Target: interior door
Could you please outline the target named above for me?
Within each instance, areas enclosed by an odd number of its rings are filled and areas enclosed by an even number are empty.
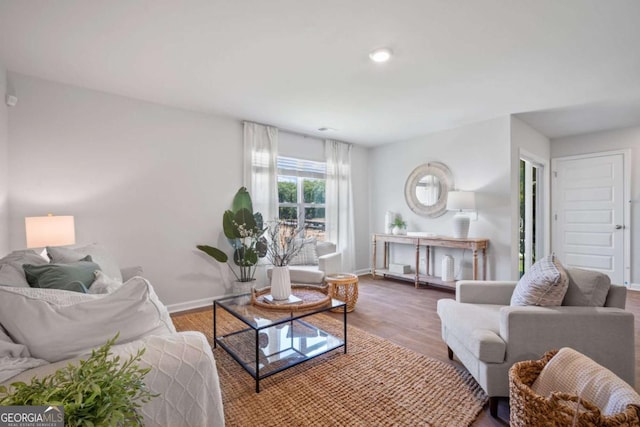
[[[597,270],[609,275],[613,283],[621,284],[625,283],[625,224],[624,187],[625,183],[624,168],[624,153],[598,154],[553,159],[552,172],[552,249],[564,266]]]

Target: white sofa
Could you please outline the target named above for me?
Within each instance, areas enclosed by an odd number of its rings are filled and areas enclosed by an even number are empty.
[[[342,260],[341,253],[337,251],[336,244],[331,242],[322,241],[318,241],[315,246],[317,254],[318,263],[291,265],[289,267],[291,282],[298,284],[311,284],[316,285],[323,284],[325,275],[329,273],[339,273],[342,269]],[[267,271],[268,278],[271,279],[272,272],[272,268],[268,268]]]
[[[497,415],[497,397],[509,397],[508,371],[515,362],[540,358],[547,351],[564,347],[572,347],[609,369],[633,387],[635,380],[635,348],[634,317],[632,313],[624,310],[626,299],[626,287],[611,284],[603,306],[573,306],[565,305],[552,307],[530,306],[511,306],[510,301],[517,283],[508,281],[458,281],[456,288],[456,299],[440,299],[437,304],[437,312],[441,319],[442,337],[447,346],[450,360],[455,355],[473,376],[490,398],[490,410],[492,415]]]
[[[100,346],[119,332],[119,340],[112,348],[112,353],[124,361],[142,347],[146,349],[139,366],[151,368],[144,381],[151,392],[160,395],[142,406],[141,412],[145,426],[224,426],[224,416],[218,376],[213,354],[205,336],[199,332],[176,332],[166,307],[160,302],[150,283],[140,276],[128,277],[133,273],[141,273],[139,268],[120,270],[124,283],[101,277],[112,282],[102,289],[110,292],[101,294],[87,294],[65,290],[25,287],[16,273],[17,254],[0,260],[0,365],[0,383],[8,387],[15,381],[29,382],[31,378],[49,375],[58,369],[87,357],[92,349]],[[10,274],[2,274],[3,267],[11,263]],[[89,289],[99,286],[97,278]],[[30,261],[37,260],[29,253],[28,257]],[[9,279],[17,283],[6,283]]]

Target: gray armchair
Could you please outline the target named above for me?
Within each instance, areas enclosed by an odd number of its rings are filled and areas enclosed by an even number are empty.
[[[317,241],[316,249],[318,256],[318,264],[306,265],[290,265],[289,267],[291,282],[298,284],[308,284],[321,285],[324,281],[325,274],[332,273],[340,273],[342,269],[342,260],[341,253],[337,252],[337,248],[335,243],[323,241]],[[272,273],[272,268],[268,268],[267,274],[270,281]]]
[[[539,359],[546,351],[563,347],[571,347],[611,370],[621,378],[633,386],[635,381],[634,315],[624,310],[626,299],[626,287],[611,285],[604,307],[576,306],[543,307],[537,306],[510,306],[510,299],[517,282],[477,281],[459,281],[456,288],[456,300],[442,299],[438,301],[437,310],[441,320],[442,337],[447,346],[449,359],[453,359],[454,353],[490,397],[490,411],[494,418],[497,414],[497,397],[509,397],[508,370],[515,362]]]

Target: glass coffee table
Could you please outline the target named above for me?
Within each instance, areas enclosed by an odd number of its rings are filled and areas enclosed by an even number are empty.
[[[252,303],[251,293],[213,300],[213,347],[219,345],[229,353],[255,380],[256,392],[260,392],[260,380],[341,347],[347,353],[347,305],[342,301],[331,298],[323,306],[310,308],[292,306],[290,310],[282,307],[271,309]],[[342,337],[337,337],[314,326],[314,316],[323,312],[341,308],[343,312],[343,326]],[[224,310],[233,316],[234,322],[217,325],[218,310]],[[218,327],[225,327],[219,336]]]

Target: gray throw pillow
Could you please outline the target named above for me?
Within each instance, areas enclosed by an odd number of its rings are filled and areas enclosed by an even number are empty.
[[[79,261],[65,264],[61,263],[59,264],[35,265],[26,264],[23,266],[27,280],[30,286],[36,288],[52,288],[79,292],[86,293],[89,288],[95,279],[94,271],[101,269],[97,264],[93,262],[90,256],[87,256]]]
[[[594,306],[599,307],[604,306],[611,284],[609,276],[600,272],[576,268],[568,268],[567,272],[569,280],[567,292],[564,298],[562,305],[567,306]]]
[[[10,263],[0,264],[0,285],[10,286],[25,287],[30,287],[26,279],[24,271],[21,265],[14,262]]]
[[[19,250],[14,251],[0,259],[0,284],[8,286],[29,287],[23,268],[23,264],[42,265],[48,264],[48,260],[31,249]]]
[[[512,296],[511,301],[511,306],[525,306],[529,305],[540,306],[560,306],[567,290],[568,284],[568,276],[562,265],[551,255],[541,259],[532,265],[529,271],[526,272],[518,282]]]
[[[289,265],[318,265],[319,261],[316,247],[317,243],[316,238],[312,238],[300,239],[296,239],[296,245],[302,245],[301,250],[290,260]]]
[[[26,250],[17,250],[12,252],[4,257],[0,259],[0,265],[15,263],[20,265],[24,264],[28,264],[39,265],[48,264],[48,260],[41,256],[33,250],[28,249]]]

